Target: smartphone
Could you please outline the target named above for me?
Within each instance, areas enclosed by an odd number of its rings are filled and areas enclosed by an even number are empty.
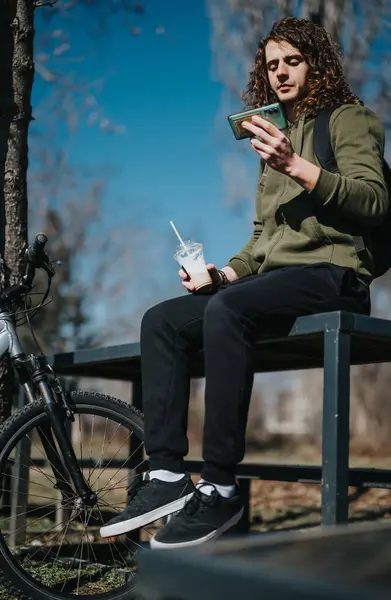
[[[288,123],[281,103],[275,103],[270,105],[253,109],[239,113],[233,114],[228,116],[228,120],[235,136],[237,140],[253,137],[253,133],[242,127],[241,124],[243,121],[250,120],[253,115],[258,115],[274,124],[279,129],[284,129],[288,127]]]

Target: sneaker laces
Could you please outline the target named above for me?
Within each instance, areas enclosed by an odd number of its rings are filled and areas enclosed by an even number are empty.
[[[186,503],[183,510],[188,516],[192,515],[196,512],[205,510],[207,508],[214,506],[219,499],[219,494],[215,487],[211,494],[206,494],[201,491],[203,487],[211,486],[211,483],[205,483],[196,488],[195,492],[191,497]]]
[[[152,482],[149,478],[148,473],[140,474],[135,477],[132,482],[128,487],[128,503],[134,499],[141,490],[148,486]]]

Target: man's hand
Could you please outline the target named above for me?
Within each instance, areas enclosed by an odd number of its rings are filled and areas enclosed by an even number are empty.
[[[190,292],[195,292],[195,287],[188,278],[187,274],[185,273],[183,269],[180,269],[178,273],[182,280],[182,285]],[[216,266],[212,264],[206,264],[207,268],[214,284],[219,284],[221,281],[221,277]],[[227,266],[222,269],[225,273],[229,281],[233,281],[238,278],[234,270],[230,267]]]
[[[242,126],[256,136],[250,140],[253,148],[258,155],[273,169],[282,173],[287,174],[291,169],[297,155],[294,152],[289,138],[282,133],[277,127],[268,121],[258,116],[253,116],[251,121],[243,121]]]
[[[254,149],[265,161],[270,167],[288,176],[301,186],[308,191],[312,191],[316,184],[320,174],[320,168],[316,165],[302,158],[293,151],[290,140],[279,130],[271,123],[257,116],[252,116],[253,123],[247,122],[242,123],[243,127],[250,131],[260,138],[261,141],[255,138],[251,138],[251,143]]]

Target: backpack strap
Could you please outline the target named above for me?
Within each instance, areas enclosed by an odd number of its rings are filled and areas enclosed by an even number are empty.
[[[335,107],[329,107],[318,113],[315,119],[313,134],[313,146],[315,154],[317,157],[322,168],[330,172],[338,172],[338,167],[335,158],[331,142],[330,129],[330,118],[332,113],[335,109]]]
[[[338,168],[331,142],[330,127],[330,117],[336,107],[329,107],[318,113],[315,119],[313,134],[313,144],[314,152],[319,161],[321,168],[333,173],[338,172]],[[364,251],[366,247],[362,236],[352,236],[354,245],[357,253]]]

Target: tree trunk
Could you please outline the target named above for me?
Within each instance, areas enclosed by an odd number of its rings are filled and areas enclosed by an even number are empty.
[[[34,76],[33,48],[34,28],[34,3],[30,0],[1,0],[0,27],[1,50],[0,55],[0,75],[1,79],[0,106],[0,157],[1,161],[0,178],[0,284],[2,288],[18,280],[27,240],[27,201],[28,131],[31,115],[31,94]],[[0,422],[4,420],[10,413],[14,387],[14,379],[9,360],[4,360],[0,365]]]

